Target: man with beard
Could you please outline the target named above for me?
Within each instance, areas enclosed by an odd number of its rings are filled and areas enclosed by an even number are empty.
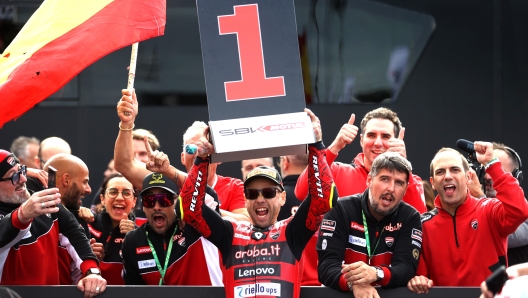
[[[87,195],[91,193],[91,189],[89,185],[89,171],[85,163],[79,158],[71,154],[59,153],[50,158],[43,168],[46,172],[50,165],[57,170],[56,177],[56,185],[61,195],[61,203],[72,213],[84,230],[86,235],[89,235],[86,221],[79,216],[80,202]]]
[[[319,120],[312,112],[305,109],[312,122],[316,143],[309,145],[309,159],[310,197],[304,201],[293,216],[281,221],[277,221],[277,216],[286,199],[281,177],[277,170],[265,166],[258,167],[249,172],[244,183],[245,205],[252,222],[236,221],[231,218],[223,218],[205,206],[204,200],[210,161],[209,154],[214,152],[214,148],[208,139],[209,127],[203,131],[201,136],[191,142],[198,147],[195,159],[183,186],[177,210],[183,212],[182,219],[194,227],[207,239],[214,243],[222,253],[222,260],[225,267],[224,274],[226,297],[300,297],[301,257],[306,244],[317,229],[322,215],[332,208],[338,197],[333,183],[324,180],[331,180],[330,169],[326,163]]]
[[[59,285],[58,253],[59,233],[66,237],[69,244],[74,248],[69,250],[85,277],[80,280],[77,287],[85,293],[85,297],[92,297],[106,290],[106,281],[100,275],[97,265],[97,260],[90,247],[87,239],[71,214],[60,203],[60,195],[57,188],[47,189],[30,195],[26,188],[25,166],[20,165],[18,159],[11,153],[0,149],[0,252],[0,271],[5,273],[0,276],[0,285]]]
[[[141,192],[137,201],[141,201],[148,222],[135,230],[129,232],[124,239],[122,250],[122,254],[124,266],[123,277],[125,284],[130,285],[205,285],[222,286],[222,276],[218,262],[217,249],[208,241],[202,238],[200,234],[191,226],[185,225],[177,218],[174,204],[178,191],[176,184],[170,179],[160,173],[151,173],[144,178]]]
[[[421,249],[421,226],[419,213],[411,206],[402,202],[412,170],[410,163],[397,152],[385,152],[375,159],[366,181],[367,188],[363,193],[340,198],[334,208],[326,214],[320,227],[317,248],[319,256],[319,280],[325,285],[341,291],[352,291],[355,297],[379,297],[373,283],[386,287],[404,286],[415,275]]]
[[[477,286],[498,268],[502,265],[507,265],[506,257],[507,237],[517,229],[528,217],[528,206],[523,191],[518,182],[511,174],[504,171],[499,159],[493,157],[493,145],[488,142],[474,142],[477,161],[484,166],[493,181],[493,188],[497,191],[496,198],[475,198],[467,191],[470,178],[468,161],[457,151],[450,148],[443,148],[435,156],[430,164],[431,184],[438,194],[435,200],[435,210],[422,214],[423,234],[423,250],[416,276],[407,283],[409,290],[419,293],[427,293],[434,283],[438,286]]]

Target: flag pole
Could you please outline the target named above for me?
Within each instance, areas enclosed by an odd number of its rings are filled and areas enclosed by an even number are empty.
[[[128,80],[127,89],[132,90],[134,87],[134,83],[136,68],[137,60],[138,44],[137,42],[133,44],[132,45],[132,49],[130,63],[129,69]]]

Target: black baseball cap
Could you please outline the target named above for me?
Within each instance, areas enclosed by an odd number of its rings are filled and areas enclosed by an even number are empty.
[[[247,174],[246,179],[244,183],[244,188],[246,188],[249,182],[255,178],[258,177],[262,177],[267,178],[273,181],[278,185],[280,186],[281,191],[284,191],[283,183],[282,182],[282,178],[278,171],[276,169],[266,166],[260,166],[255,168]]]
[[[162,188],[176,195],[179,193],[179,189],[175,183],[172,180],[160,173],[151,173],[146,176],[143,181],[142,190],[139,195],[143,194],[146,190],[153,188]]]

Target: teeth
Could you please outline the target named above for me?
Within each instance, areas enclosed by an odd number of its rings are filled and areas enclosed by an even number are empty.
[[[264,208],[259,208],[255,211],[265,211],[268,209]]]

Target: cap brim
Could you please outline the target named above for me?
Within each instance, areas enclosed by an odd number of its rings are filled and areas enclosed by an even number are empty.
[[[155,185],[157,186],[150,186],[142,190],[142,191],[138,194],[141,195],[146,191],[153,188],[161,188],[166,190],[176,195],[178,193],[173,190],[167,187],[161,186]]]

